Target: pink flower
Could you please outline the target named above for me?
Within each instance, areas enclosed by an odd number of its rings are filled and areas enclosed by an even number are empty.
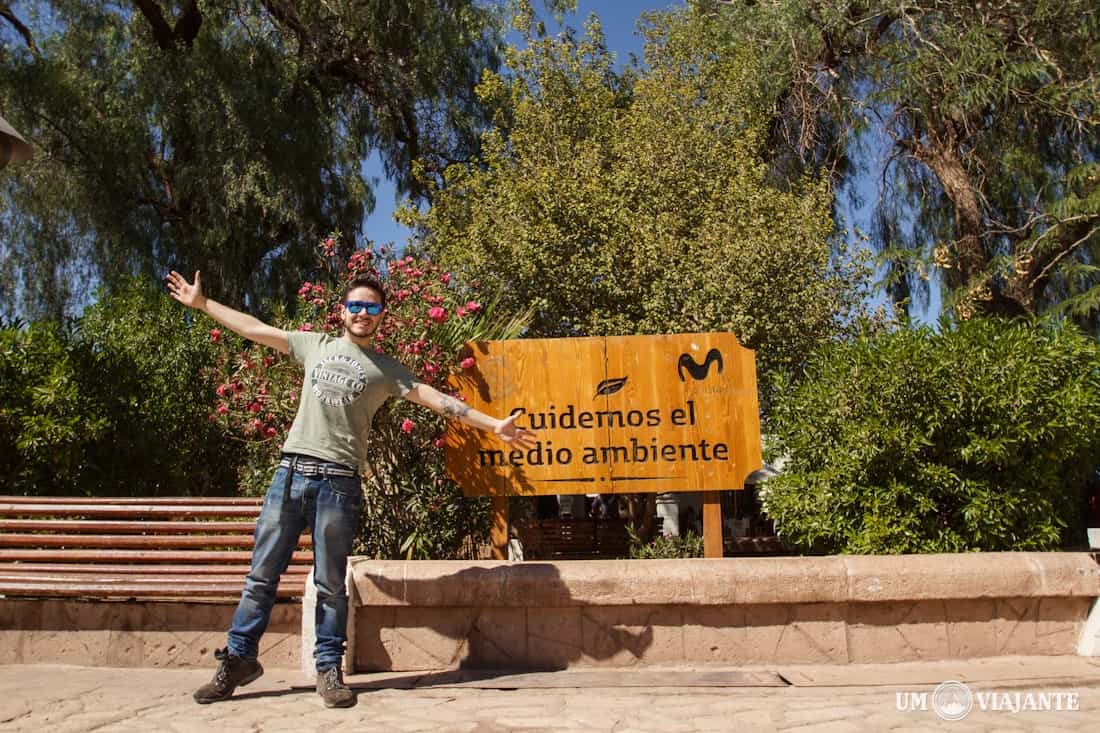
[[[465,357],[460,363],[461,369],[470,369],[474,367],[475,363],[475,359],[472,357]]]
[[[434,374],[438,372],[438,366],[431,362],[426,362],[424,366],[425,371],[430,374]]]
[[[297,393],[294,391],[290,391],[288,392],[287,393],[287,399],[292,402],[297,400]]]
[[[452,273],[445,273],[440,277],[440,281],[444,284],[449,284],[452,278]]]
[[[410,433],[414,430],[416,426],[414,422],[406,417],[401,424],[401,430],[406,433]]]
[[[262,406],[258,402],[254,402],[249,405],[248,410],[253,413],[258,413],[262,411]]]
[[[462,306],[458,306],[456,309],[457,316],[461,318],[466,316],[466,309]]]
[[[217,414],[228,414],[228,407],[223,404],[219,404],[216,409]]]
[[[265,367],[271,367],[274,362],[274,357],[270,356],[265,356],[263,359],[263,363]]]
[[[483,306],[481,304],[475,301],[470,301],[466,303],[466,311],[472,314],[479,312]]]
[[[305,323],[300,326],[298,330],[301,331],[308,332],[312,331],[312,323]]]
[[[215,328],[210,330],[210,338],[212,342],[216,343],[220,341],[221,337],[221,333],[219,329]]]
[[[250,424],[252,428],[258,432],[262,430],[263,426],[263,422],[259,419],[253,419]]]
[[[298,296],[304,297],[311,291],[312,287],[312,283],[307,281],[303,283],[298,292]]]
[[[439,436],[433,440],[433,444],[437,449],[441,449],[445,446],[446,442],[445,436]]]
[[[226,395],[231,389],[230,385],[224,384],[220,384],[216,389],[216,394],[220,397],[225,397]]]
[[[447,313],[445,309],[436,305],[428,311],[429,318],[438,323],[443,323],[447,318]]]
[[[264,431],[264,435],[269,438],[277,436],[277,431],[274,427],[268,426]]]

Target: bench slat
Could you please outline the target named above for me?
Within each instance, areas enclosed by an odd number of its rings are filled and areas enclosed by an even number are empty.
[[[89,577],[89,574],[64,571],[12,572],[0,569],[0,583],[13,582],[86,583],[90,582],[116,584],[128,583],[141,584],[157,583],[161,584],[200,585],[215,583],[234,583],[243,586],[245,575],[223,572],[219,568],[217,572],[210,572],[201,575],[195,574],[148,573],[125,574],[117,576],[102,574],[98,577]],[[285,579],[291,585],[304,585],[305,576],[301,574]]]
[[[264,499],[257,497],[83,497],[61,496],[26,496],[0,495],[0,504],[52,504],[68,506],[81,504],[160,505],[170,506],[176,505],[261,506]]]
[[[246,576],[232,573],[227,573],[219,571],[202,575],[159,573],[127,574],[118,576],[106,575],[99,577],[90,577],[86,574],[63,571],[41,572],[16,572],[0,571],[0,584],[12,582],[74,583],[80,584],[101,583],[114,585],[127,584],[143,585],[154,584],[168,585],[173,583],[182,586],[218,584],[235,584],[243,587]],[[299,574],[281,579],[280,583],[285,583],[290,587],[305,587],[305,574]]]
[[[0,564],[0,574],[44,572],[64,572],[83,575],[110,575],[152,573],[163,573],[175,575],[222,573],[244,576],[252,570],[248,564],[218,565],[178,565],[134,564],[130,565],[91,563],[86,564],[66,563],[13,562]],[[291,564],[286,571],[287,575],[306,575],[311,570],[311,565]]]
[[[236,547],[253,548],[253,538],[248,535],[114,535],[9,533],[0,535],[0,547],[29,548],[110,548],[125,549],[148,548],[169,548],[182,549],[189,548]],[[299,540],[299,547],[311,547],[312,538],[308,535],[303,535]]]
[[[147,550],[67,549],[32,550],[26,549],[0,549],[0,561],[18,561],[123,562],[127,561],[161,563],[165,562],[188,563],[249,563],[251,559],[251,551],[233,551],[229,550],[207,551],[168,550],[158,551]],[[293,552],[291,562],[313,564],[313,553],[306,551]]]
[[[76,516],[105,519],[116,518],[185,518],[258,517],[262,508],[259,504],[248,505],[214,506],[196,504],[164,505],[138,504],[123,505],[115,503],[109,504],[92,504],[72,505],[65,507],[55,504],[32,503],[22,504],[7,502],[0,502],[0,516],[17,517]]]
[[[0,532],[71,532],[104,534],[113,533],[152,534],[197,534],[207,532],[253,534],[256,522],[222,521],[124,521],[57,519],[0,519]]]
[[[136,583],[89,582],[59,586],[50,582],[13,581],[7,582],[0,581],[0,595],[8,595],[54,597],[167,598],[178,600],[198,597],[235,599],[240,597],[243,586],[243,582],[208,583],[204,585],[189,585],[182,588],[176,584],[153,583],[146,584]],[[276,594],[278,598],[291,598],[300,597],[304,591],[296,587],[280,585]]]

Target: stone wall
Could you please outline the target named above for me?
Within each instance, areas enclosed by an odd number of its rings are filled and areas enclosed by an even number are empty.
[[[228,603],[130,602],[0,598],[0,664],[35,663],[130,667],[214,667],[213,650],[224,646],[235,606]],[[292,669],[300,667],[301,604],[295,603],[277,603],[273,612],[271,622],[261,644],[260,659],[266,667]]]
[[[1084,553],[976,553],[972,554],[876,557],[740,558],[706,560],[586,561],[554,563],[349,561],[349,585],[353,608],[349,630],[349,671],[466,668],[558,669],[578,666],[707,665],[886,662],[1014,655],[1060,655],[1076,653],[1084,624],[1100,592],[1100,566]],[[309,646],[310,629],[303,629],[303,645]]]

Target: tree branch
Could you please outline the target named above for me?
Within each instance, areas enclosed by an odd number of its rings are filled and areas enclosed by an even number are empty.
[[[166,20],[158,4],[153,0],[134,0],[134,4],[150,24],[157,46],[163,50],[170,50],[174,45],[175,33]]]
[[[174,35],[177,39],[182,41],[190,47],[195,38],[200,30],[203,18],[197,0],[190,0],[185,6],[182,13],[176,23],[174,30]]]
[[[40,58],[40,53],[34,41],[33,35],[28,27],[19,20],[11,9],[9,4],[5,2],[0,2],[0,16],[9,22],[23,38],[27,46],[36,58]]]

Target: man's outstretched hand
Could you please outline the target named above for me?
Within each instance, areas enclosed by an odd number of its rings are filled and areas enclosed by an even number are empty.
[[[168,287],[171,297],[186,306],[193,308],[201,308],[205,302],[205,297],[202,292],[200,274],[199,270],[195,272],[193,284],[188,282],[182,275],[173,270],[166,278]]]
[[[493,431],[499,436],[501,440],[507,443],[514,443],[519,446],[524,448],[533,447],[535,443],[535,435],[534,431],[518,427],[514,424],[517,418],[518,420],[519,414],[513,414],[501,420],[499,426]]]

